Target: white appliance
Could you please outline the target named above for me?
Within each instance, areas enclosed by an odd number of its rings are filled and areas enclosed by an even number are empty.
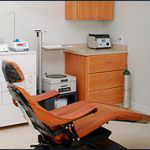
[[[46,75],[43,77],[42,78],[42,85],[43,91],[56,90],[59,92],[61,93],[59,94],[64,94],[74,92],[76,92],[76,77],[70,75],[64,74],[49,74],[51,75]]]
[[[68,101],[67,97],[65,97],[55,100],[55,105],[54,103],[55,108],[59,108],[63,106],[66,106]]]
[[[16,42],[12,42],[10,46],[10,50],[18,52],[19,50],[19,52],[24,51],[28,51],[29,49],[29,45],[27,41],[14,41]]]
[[[25,79],[24,81],[20,83],[16,83],[17,85],[21,85],[22,86],[32,95],[36,95],[36,55],[36,51],[19,52],[15,52],[9,51],[7,52],[1,52],[0,55],[0,64],[2,64],[2,61],[5,60],[15,61],[20,67],[25,77]],[[23,116],[21,110],[17,107],[15,107],[12,101],[12,98],[7,88],[7,84],[5,80],[4,76],[2,72],[2,68],[0,68],[0,127],[1,127],[18,124],[26,122],[26,121]]]
[[[102,48],[107,48],[111,47],[111,45],[110,36],[107,34],[89,34],[87,39],[87,43],[89,48],[97,49]]]
[[[0,52],[7,52],[8,50],[8,45],[6,44],[0,44]]]

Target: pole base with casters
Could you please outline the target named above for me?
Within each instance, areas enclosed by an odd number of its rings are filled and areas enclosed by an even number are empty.
[[[32,147],[36,147],[33,149],[39,150],[43,150],[58,149],[62,149],[66,150],[69,149],[73,149],[82,150],[80,149],[87,150],[95,149],[104,150],[126,150],[126,148],[115,142],[109,139],[110,134],[111,136],[111,131],[108,130],[108,129],[101,127],[99,128],[83,138],[78,142],[76,144],[72,144],[68,146],[69,145],[63,144],[52,144],[49,140],[49,138],[44,138],[43,136],[39,135],[38,138],[39,144],[37,145],[32,145]]]

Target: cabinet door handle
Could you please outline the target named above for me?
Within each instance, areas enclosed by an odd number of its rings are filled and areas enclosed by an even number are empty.
[[[112,61],[108,61],[110,60],[104,62],[108,63],[112,63]]]
[[[111,81],[112,79],[111,78],[107,78],[107,79],[104,80],[106,81]]]

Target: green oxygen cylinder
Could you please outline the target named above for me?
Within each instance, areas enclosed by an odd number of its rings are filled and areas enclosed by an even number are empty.
[[[123,107],[128,108],[130,108],[130,101],[131,87],[131,74],[128,69],[127,66],[123,73],[123,81],[124,79],[123,85],[124,83],[123,88]]]

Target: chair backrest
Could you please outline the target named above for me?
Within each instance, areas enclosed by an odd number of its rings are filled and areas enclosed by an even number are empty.
[[[33,100],[31,96],[29,94],[24,88],[20,86],[16,86],[15,83],[24,81],[24,76],[21,70],[17,64],[15,62],[3,60],[2,65],[2,69],[5,79],[8,84],[7,86],[10,93],[13,99],[15,105],[19,106],[19,107],[24,115],[24,116],[29,123],[33,125],[35,129],[36,129],[42,134],[47,136],[48,137],[53,137],[53,128],[51,126],[54,120],[49,119],[45,119],[48,113],[49,118],[53,118],[57,120],[53,115],[39,105],[37,101]]]
[[[8,89],[14,101],[15,100],[17,102],[16,104],[21,110],[25,118],[28,122],[31,125],[41,133],[47,136],[51,137],[51,129],[39,120],[35,115],[33,111],[33,110],[28,102],[22,93],[19,89],[22,88],[20,89],[24,90],[23,88],[16,86],[12,84],[9,84],[8,87]],[[24,92],[26,92],[25,90]]]
[[[24,76],[20,68],[15,62],[11,61],[9,61],[3,60],[2,63],[2,69],[6,82],[11,83],[15,83],[24,81]]]

